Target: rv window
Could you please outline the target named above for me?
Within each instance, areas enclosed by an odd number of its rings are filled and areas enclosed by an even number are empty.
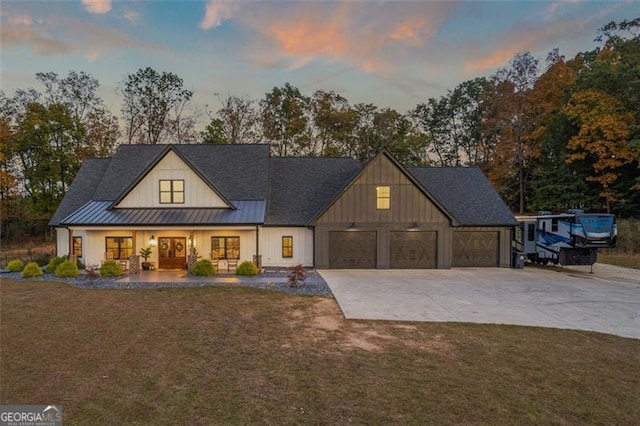
[[[534,241],[535,239],[535,225],[531,223],[529,225],[528,223],[527,236],[527,240],[530,241]]]
[[[553,219],[552,220],[552,227],[551,231],[553,232],[557,232],[558,230],[558,220],[559,219],[555,218]]]

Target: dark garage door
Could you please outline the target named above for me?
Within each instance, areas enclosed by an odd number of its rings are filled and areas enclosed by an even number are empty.
[[[377,235],[375,231],[333,231],[329,233],[329,262],[330,268],[343,269],[376,269],[376,257]]]
[[[453,232],[453,266],[464,267],[492,267],[499,266],[499,233],[491,231],[478,231],[460,232]]]
[[[390,232],[390,267],[397,269],[432,269],[436,268],[437,262],[437,236],[436,232],[422,232],[405,231],[401,232]]]

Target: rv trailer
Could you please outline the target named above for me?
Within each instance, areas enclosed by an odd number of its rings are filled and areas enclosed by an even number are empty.
[[[532,263],[571,265],[593,265],[597,260],[597,249],[615,247],[617,235],[617,229],[614,214],[586,213],[582,210],[576,209],[564,213],[556,214],[546,211],[539,212],[537,216],[521,216],[517,217],[519,225],[515,228],[514,245],[515,251],[524,254]]]

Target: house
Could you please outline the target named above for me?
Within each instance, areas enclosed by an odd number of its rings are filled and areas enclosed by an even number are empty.
[[[404,168],[388,152],[382,152],[364,166],[354,159],[317,157],[289,158],[270,157],[268,145],[121,145],[111,159],[86,159],[49,224],[57,229],[57,254],[81,257],[86,264],[98,264],[107,257],[124,261],[147,246],[152,248],[151,261],[160,269],[184,268],[188,252],[196,251],[202,257],[216,259],[221,269],[245,260],[260,262],[263,267],[285,267],[299,264],[321,268],[447,268],[461,266],[510,266],[512,230],[517,221],[478,168]]]

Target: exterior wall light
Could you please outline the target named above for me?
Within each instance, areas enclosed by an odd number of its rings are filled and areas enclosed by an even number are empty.
[[[157,243],[157,240],[156,240],[154,235],[151,235],[151,238],[149,240],[149,244],[151,247],[155,247]]]
[[[416,220],[410,226],[408,229],[412,231],[417,231],[419,229],[419,225]]]

